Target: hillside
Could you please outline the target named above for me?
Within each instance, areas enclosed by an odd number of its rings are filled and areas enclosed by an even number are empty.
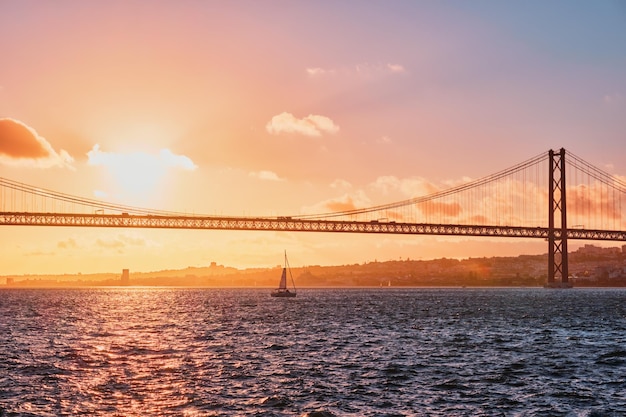
[[[297,287],[398,286],[541,286],[546,281],[547,255],[521,255],[516,257],[471,258],[462,260],[444,258],[432,260],[402,260],[335,266],[316,266],[296,267],[291,270]],[[131,272],[129,285],[152,286],[229,287],[273,287],[277,285],[281,270],[279,266],[272,268],[236,269],[212,262],[210,266],[148,272]],[[578,286],[626,286],[626,255],[618,248],[598,248],[592,245],[587,245],[570,254],[570,279]],[[121,274],[112,272],[97,274],[32,275],[2,277],[7,287],[69,287],[92,286],[121,286]]]

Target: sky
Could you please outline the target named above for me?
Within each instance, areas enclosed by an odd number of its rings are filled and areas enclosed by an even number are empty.
[[[295,215],[349,202],[361,208],[415,197],[426,183],[439,187],[492,174],[552,149],[565,148],[612,174],[626,175],[626,3],[622,0],[580,1],[238,1],[68,1],[0,0],[0,177],[69,194],[140,207],[205,214],[270,216]],[[457,258],[547,253],[544,241],[448,237],[269,232],[0,227],[0,274],[150,271],[219,264],[243,268],[279,265],[286,249],[292,266],[349,264],[397,259]]]

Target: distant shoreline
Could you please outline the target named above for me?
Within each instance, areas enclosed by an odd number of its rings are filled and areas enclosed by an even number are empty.
[[[462,260],[447,258],[428,260],[416,260],[376,261],[359,264],[332,266],[313,265],[291,268],[297,288],[373,288],[382,287],[399,288],[510,287],[541,287],[547,282],[547,254],[539,255],[521,255],[514,257],[467,258]],[[209,266],[147,272],[126,272],[126,280],[122,281],[123,273],[65,274],[33,274],[0,276],[0,288],[25,288],[114,287],[119,286],[152,287],[219,288],[273,288],[277,285],[282,267],[241,269],[225,266],[212,262]],[[626,253],[621,248],[602,248],[591,245],[585,246],[569,254],[569,281],[576,287],[626,287]]]

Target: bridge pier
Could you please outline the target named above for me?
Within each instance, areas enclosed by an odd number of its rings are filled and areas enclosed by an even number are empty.
[[[568,280],[568,262],[567,229],[566,190],[565,157],[565,149],[561,148],[558,154],[551,150],[549,152],[549,210],[548,241],[549,245],[548,256],[548,276],[546,287],[562,287],[566,288],[571,286]],[[560,214],[558,225],[555,225],[555,218]]]

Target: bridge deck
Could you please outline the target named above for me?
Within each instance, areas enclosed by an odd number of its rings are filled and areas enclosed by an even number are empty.
[[[116,214],[80,214],[0,212],[0,225],[23,226],[107,227],[171,229],[243,230],[310,232],[359,233],[420,235],[489,236],[498,237],[549,238],[549,227],[517,227],[513,226],[407,223],[388,221],[362,221],[301,219],[289,217],[231,217],[209,216],[175,216]],[[626,241],[626,231],[594,230],[580,229],[567,229],[567,239]],[[555,238],[560,239],[560,229],[555,229]]]

